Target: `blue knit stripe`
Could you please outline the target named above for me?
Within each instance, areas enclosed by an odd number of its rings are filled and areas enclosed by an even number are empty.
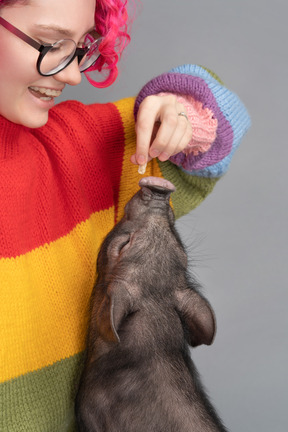
[[[199,65],[186,65],[180,66],[171,70],[170,73],[179,73],[191,75],[198,77],[204,80],[211,92],[212,92],[219,107],[224,116],[230,124],[233,131],[233,139],[232,148],[230,154],[215,164],[201,170],[197,170],[187,171],[181,168],[185,173],[206,177],[219,177],[224,174],[228,170],[233,154],[238,147],[243,137],[251,125],[251,121],[248,113],[245,107],[236,94],[223,87],[216,78],[211,75],[207,70],[200,66]]]

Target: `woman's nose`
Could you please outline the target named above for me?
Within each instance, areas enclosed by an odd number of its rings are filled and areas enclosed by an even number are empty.
[[[54,76],[55,79],[64,83],[67,84],[74,86],[80,84],[82,77],[79,68],[77,58],[77,56],[68,66],[56,74]]]

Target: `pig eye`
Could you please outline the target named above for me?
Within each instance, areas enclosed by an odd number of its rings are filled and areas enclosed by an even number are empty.
[[[118,246],[118,254],[120,254],[124,249],[127,244],[129,244],[130,240],[130,234],[129,234],[122,236],[121,241],[119,241]]]
[[[110,243],[107,248],[107,258],[111,257],[113,259],[117,259],[121,253],[129,243],[130,241],[130,233],[125,232],[127,233],[122,233],[115,237]]]

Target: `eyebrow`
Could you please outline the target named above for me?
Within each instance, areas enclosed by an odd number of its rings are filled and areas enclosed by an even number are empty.
[[[73,37],[73,33],[71,30],[63,28],[59,26],[52,24],[53,25],[36,24],[38,25],[34,26],[40,30],[48,31],[52,31],[67,37],[71,38]],[[91,32],[95,30],[95,27],[91,28],[86,32],[84,34],[90,33]]]

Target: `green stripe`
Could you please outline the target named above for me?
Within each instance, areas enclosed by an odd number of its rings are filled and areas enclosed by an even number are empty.
[[[0,384],[0,432],[75,432],[76,428],[74,414],[74,402],[83,358],[83,354],[78,354],[74,356],[56,363],[51,366],[42,369],[38,371],[27,374],[7,382]]]
[[[219,76],[210,69],[207,68],[201,65],[200,67],[207,71],[214,79],[216,79],[223,87],[224,85],[223,81],[219,78]]]
[[[176,190],[172,195],[172,202],[176,219],[188,213],[202,202],[212,191],[219,178],[207,178],[189,175],[182,171],[173,164],[165,162],[165,163],[158,161],[163,176],[174,184]]]

